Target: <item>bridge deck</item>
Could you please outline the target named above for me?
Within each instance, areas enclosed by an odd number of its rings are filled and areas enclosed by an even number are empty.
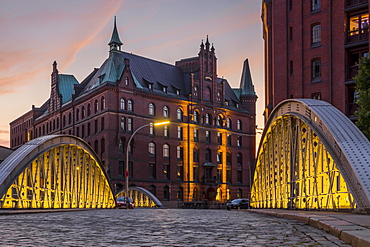
[[[273,209],[249,209],[248,211],[269,215],[302,221],[315,227],[326,231],[339,238],[345,242],[357,247],[370,246],[370,215],[357,214],[340,212],[318,211],[301,211],[295,210]]]

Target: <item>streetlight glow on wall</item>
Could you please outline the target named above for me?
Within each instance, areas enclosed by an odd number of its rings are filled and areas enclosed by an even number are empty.
[[[126,169],[125,173],[126,181],[126,187],[125,185],[126,191],[126,200],[128,200],[129,194],[128,184],[129,176],[129,150],[131,141],[134,136],[137,132],[143,128],[151,125],[151,123],[149,123],[141,126],[133,132],[128,141],[126,149]],[[165,125],[170,123],[170,121],[163,121],[165,122],[161,122],[153,123],[154,126]]]

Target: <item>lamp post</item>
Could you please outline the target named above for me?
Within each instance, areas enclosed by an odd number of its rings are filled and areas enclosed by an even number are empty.
[[[126,187],[125,185],[126,191],[126,203],[128,203],[129,189],[128,189],[129,171],[129,150],[131,141],[136,133],[140,130],[145,127],[150,126],[150,123],[141,126],[133,132],[128,141],[126,149],[126,169],[125,173],[126,179]],[[163,125],[171,123],[169,122],[171,121],[167,121],[163,122],[159,122],[152,124],[155,126]],[[128,208],[127,206],[126,208]]]

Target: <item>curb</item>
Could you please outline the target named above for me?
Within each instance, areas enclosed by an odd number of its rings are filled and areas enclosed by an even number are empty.
[[[362,226],[351,223],[342,219],[323,215],[322,217],[313,215],[299,215],[292,213],[271,211],[260,209],[250,209],[246,211],[278,217],[290,219],[299,221],[310,225],[321,230],[323,230],[338,238],[354,247],[359,247],[370,246],[370,229],[366,228]]]

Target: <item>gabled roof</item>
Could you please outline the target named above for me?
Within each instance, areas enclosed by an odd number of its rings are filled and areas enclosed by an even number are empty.
[[[71,100],[72,95],[74,92],[74,85],[79,83],[76,78],[72,75],[58,74],[58,86],[59,92],[62,96],[62,104],[63,104]]]

